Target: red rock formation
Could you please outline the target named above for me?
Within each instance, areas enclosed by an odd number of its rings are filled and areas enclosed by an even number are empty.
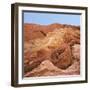
[[[79,75],[80,73],[80,62],[75,61],[70,67],[65,70],[63,70],[59,68],[54,65],[53,64],[50,60],[44,60],[38,67],[33,69],[33,70],[26,73],[25,76],[26,77],[33,77],[46,76],[51,76],[64,75]]]
[[[59,24],[43,25],[29,24],[25,24],[24,27],[24,73],[26,77],[33,76],[40,76],[63,75],[73,75],[80,74],[80,55],[80,46],[79,48],[80,42],[80,28],[76,26],[66,25]],[[47,67],[51,65],[52,70]],[[75,68],[75,67],[79,67],[76,69]],[[75,70],[73,70],[74,68]],[[46,61],[47,60],[49,61]]]
[[[69,28],[70,27],[75,29],[79,29],[79,26],[75,26],[67,25],[60,24],[54,23],[56,24],[45,25],[31,24],[24,24],[24,33],[25,39],[24,37],[25,41],[26,41],[37,38],[41,38],[45,36],[39,31],[41,31],[45,33],[45,34],[49,32],[51,32],[56,29],[65,28]]]

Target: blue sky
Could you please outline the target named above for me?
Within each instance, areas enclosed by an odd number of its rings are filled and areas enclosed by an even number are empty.
[[[37,24],[46,25],[54,23],[67,24],[76,25],[80,25],[80,15],[76,15],[72,14],[74,15],[70,14],[60,14],[48,13],[44,13],[30,12],[24,12],[24,23],[32,23]]]

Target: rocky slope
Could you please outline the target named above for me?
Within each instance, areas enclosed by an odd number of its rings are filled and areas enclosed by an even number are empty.
[[[59,24],[43,25],[29,24],[25,24],[24,27],[24,76],[26,77],[41,76],[64,75],[75,75],[80,74],[80,27],[78,26],[65,25]]]
[[[25,41],[26,41],[37,38],[41,38],[45,36],[46,33],[51,32],[56,29],[64,28],[68,27],[76,29],[80,29],[79,26],[77,26],[65,25],[56,23],[48,25],[44,25],[32,24],[26,24],[28,23],[24,24],[24,32],[25,30],[24,34],[25,38],[24,37]],[[44,35],[44,33],[45,33],[45,34]],[[31,34],[31,35],[30,36],[30,34]]]

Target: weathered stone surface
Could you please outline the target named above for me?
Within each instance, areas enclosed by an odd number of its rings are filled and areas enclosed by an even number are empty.
[[[74,59],[79,60],[80,60],[80,45],[78,44],[74,44],[72,47],[72,54]]]
[[[53,64],[59,68],[64,69],[68,68],[72,63],[72,56],[70,46],[68,44],[64,44],[62,45],[58,48],[53,51],[51,55],[51,60]]]
[[[61,75],[73,75],[80,74],[80,61],[79,63],[80,57],[80,28],[75,26],[54,24],[47,26],[38,25],[34,25],[30,24],[32,25],[25,25],[25,29],[24,34],[25,34],[24,49],[24,74],[26,77],[33,76],[44,76]],[[28,28],[30,29],[27,29]]]
[[[54,76],[59,75],[57,76],[62,75],[79,75],[80,73],[80,62],[75,61],[70,67],[65,70],[63,70],[57,67],[49,60],[44,60],[39,66],[35,68],[31,71],[28,72],[23,76],[28,77],[34,77],[47,76]]]
[[[53,75],[58,72],[60,73],[61,72],[60,69],[53,65],[51,61],[49,60],[44,60],[38,67],[34,69],[30,72],[29,72],[26,74],[25,75],[26,77],[31,76],[43,76],[41,75],[45,76],[49,76]]]

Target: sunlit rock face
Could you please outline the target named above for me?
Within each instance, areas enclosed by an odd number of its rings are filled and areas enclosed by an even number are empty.
[[[74,58],[78,60],[80,60],[80,45],[78,44],[74,44],[72,47],[72,53]]]
[[[80,30],[79,26],[64,25],[60,24],[54,24],[45,26],[33,24],[30,24],[26,25],[25,23],[24,32],[24,51],[24,73],[25,77],[36,76],[34,77],[40,76],[44,76],[67,75],[75,75],[80,74]],[[50,68],[48,67],[51,66]],[[30,36],[31,34],[31,38]],[[75,68],[76,67],[78,68]]]

